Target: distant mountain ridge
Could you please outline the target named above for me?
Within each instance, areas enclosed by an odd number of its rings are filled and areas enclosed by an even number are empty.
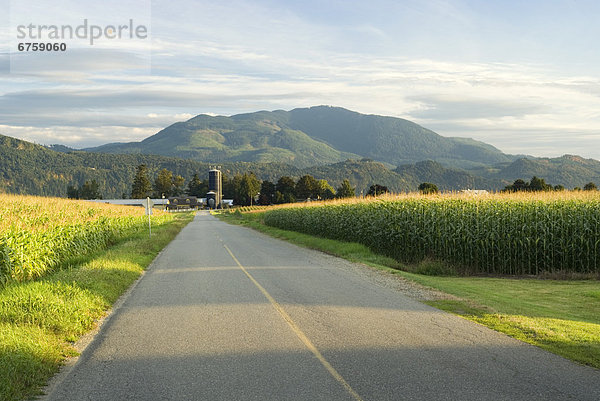
[[[337,107],[319,106],[288,111],[263,111],[226,117],[222,116],[199,115],[187,121],[175,123],[140,142],[107,144],[87,151],[77,151],[63,145],[42,146],[0,135],[0,191],[38,195],[66,196],[67,185],[79,185],[94,178],[100,185],[100,191],[106,197],[119,197],[130,192],[130,187],[137,164],[147,164],[153,174],[164,167],[189,180],[195,172],[204,177],[210,164],[222,164],[224,174],[231,175],[252,171],[259,179],[275,181],[286,174],[296,179],[307,173],[318,179],[325,179],[335,186],[348,178],[359,194],[373,184],[383,185],[396,192],[415,191],[421,182],[431,182],[444,190],[477,189],[499,190],[519,178],[528,180],[535,175],[545,179],[547,183],[568,188],[582,187],[590,181],[600,184],[600,161],[568,155],[557,158],[536,158],[508,155],[488,144],[465,138],[446,138],[407,120],[358,113]]]
[[[472,174],[464,170],[453,168],[447,168],[435,161],[428,160],[412,164],[400,166],[393,171],[402,176],[411,177],[415,177],[418,182],[413,181],[411,187],[417,186],[421,183],[426,182],[434,183],[441,190],[476,189],[499,190],[505,186],[505,181],[500,177],[492,177],[486,178]]]
[[[119,198],[130,193],[136,167],[140,164],[147,164],[152,175],[164,168],[184,177],[188,181],[196,173],[205,180],[209,167],[208,163],[162,156],[139,154],[112,154],[71,151],[59,146],[55,150],[18,139],[0,135],[0,192],[50,196],[66,196],[66,189],[68,185],[78,186],[89,180],[95,179],[99,184],[101,194],[106,198]],[[318,179],[326,179],[332,186],[339,186],[344,179],[348,179],[357,189],[357,194],[366,193],[369,187],[375,183],[386,186],[394,192],[415,191],[424,177],[429,178],[434,174],[445,175],[445,183],[437,183],[443,189],[460,189],[469,187],[470,174],[463,171],[447,169],[435,162],[423,162],[418,170],[396,172],[381,163],[370,160],[348,160],[338,163],[300,168],[282,163],[261,163],[245,162],[223,163],[222,172],[229,177],[251,171],[260,179],[275,182],[282,176],[290,176],[296,179],[308,173]],[[503,183],[490,181],[489,189],[498,188]]]
[[[490,167],[482,167],[468,171],[455,168],[448,168],[432,160],[400,166],[393,170],[383,163],[367,159],[342,161],[337,163],[300,168],[284,163],[235,162],[222,164],[222,171],[229,176],[251,171],[261,180],[277,181],[279,177],[287,175],[296,179],[308,173],[318,179],[325,179],[334,186],[338,186],[346,178],[357,188],[357,194],[365,193],[370,185],[377,184],[384,185],[394,192],[415,191],[421,182],[433,182],[442,190],[478,189],[499,190],[519,177],[528,180],[535,174],[553,185],[560,184],[568,188],[583,187],[589,180],[600,184],[600,162],[592,159],[584,159],[577,156],[564,156],[559,158],[545,159],[520,159],[510,163],[503,163]],[[196,173],[206,179],[209,163],[163,156],[140,154],[111,154],[74,151],[58,146],[56,151],[46,147],[6,136],[0,135],[0,192],[50,196],[66,196],[67,185],[81,185],[87,180],[96,180],[100,186],[100,191],[105,198],[119,198],[124,194],[129,195],[136,167],[140,164],[148,164],[151,174],[155,174],[164,167],[188,180]]]
[[[364,157],[391,164],[395,166],[427,160],[434,160],[450,166],[469,167],[476,165],[487,165],[516,160],[516,156],[507,155],[491,145],[468,138],[450,138],[442,136],[413,122],[400,118],[363,114],[341,108],[324,106],[295,109],[289,112],[291,125],[305,132],[312,137],[317,138],[340,150],[358,154]]]
[[[236,162],[278,162],[290,164],[299,168],[345,160],[349,158],[361,158],[356,154],[337,150],[323,142],[313,139],[305,133],[285,124],[286,118],[281,118],[276,111],[267,116],[268,111],[229,117],[199,115],[185,122],[178,122],[139,142],[106,144],[95,148],[85,149],[85,151],[106,153],[155,154],[215,163]]]
[[[350,159],[368,158],[394,166],[428,160],[435,160],[445,165],[464,168],[471,168],[515,161],[517,157],[504,154],[493,146],[467,138],[447,138],[407,120],[398,118],[362,114],[338,107],[317,106],[287,111],[265,111],[235,115],[230,117],[199,115],[185,122],[178,122],[139,142],[109,144],[83,150],[93,152],[127,154],[155,154],[217,163],[244,161],[249,162],[283,162],[300,168],[335,163]]]
[[[588,182],[600,183],[600,161],[593,159],[586,159],[579,156],[571,155],[562,155],[564,156],[553,158],[521,158],[511,163],[498,164],[496,166],[484,168],[475,168],[468,171],[472,174],[490,179],[500,179],[512,182],[518,178],[526,179],[536,176],[545,179],[547,183],[554,185],[562,185],[569,189],[577,186],[581,188]]]

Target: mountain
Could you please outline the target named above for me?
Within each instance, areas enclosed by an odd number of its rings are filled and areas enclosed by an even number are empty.
[[[362,114],[337,107],[317,106],[288,111],[278,110],[235,115],[230,117],[199,115],[185,122],[178,122],[139,142],[109,144],[84,150],[94,152],[125,154],[155,154],[215,163],[243,161],[252,162],[282,162],[301,168],[338,162],[348,159],[368,158],[394,166],[431,159],[453,167],[471,168],[515,161],[516,157],[507,155],[490,145],[467,138],[447,138],[409,121],[398,118]]]
[[[197,172],[202,179],[208,178],[209,164],[190,160],[139,154],[132,155],[124,154],[120,155],[84,152],[78,151],[67,153],[55,151],[43,146],[5,136],[0,135],[0,192],[46,196],[66,196],[67,185],[79,186],[87,180],[96,180],[99,184],[99,189],[104,198],[119,198],[130,193],[136,167],[141,164],[147,164],[152,180],[158,171],[164,168],[184,177],[187,181]],[[300,176],[299,168],[279,163],[253,163],[237,162],[221,166],[223,173],[230,176],[251,170],[264,179],[276,180],[283,175]]]
[[[358,154],[364,157],[388,163],[396,166],[426,160],[434,160],[447,165],[461,167],[469,167],[514,161],[515,157],[503,153],[495,147],[472,139],[443,137],[432,131],[407,120],[399,118],[363,114],[336,107],[319,106],[309,108],[295,109],[288,113],[290,126],[303,131],[312,137],[321,140],[339,150]]]
[[[77,149],[69,147],[64,145],[58,144],[53,144],[44,146],[51,150],[58,152],[67,153],[76,151]]]
[[[393,171],[404,177],[414,177],[415,181],[411,182],[413,188],[421,183],[426,182],[434,183],[441,190],[479,189],[496,190],[502,189],[506,184],[499,178],[490,177],[486,178],[474,175],[464,170],[453,168],[447,168],[435,161],[428,160],[413,164],[400,166]]]
[[[362,190],[364,194],[372,184],[386,185],[391,192],[406,192],[417,191],[419,184],[425,182],[433,182],[442,190],[480,189],[495,190],[501,189],[505,186],[501,180],[484,178],[475,176],[463,170],[451,168],[447,168],[436,162],[430,161],[419,162],[413,165],[403,165],[394,170],[388,169],[384,164],[367,159],[360,160],[349,160],[333,164],[302,169],[302,173],[311,175],[317,178],[325,178],[335,187],[339,186],[346,177],[356,188],[358,195]]]
[[[566,188],[583,187],[586,183],[590,182],[600,183],[600,161],[593,159],[585,159],[581,157],[572,155],[566,155],[556,158],[538,158],[534,159],[526,158],[522,158],[510,163],[499,164],[491,167],[469,169],[469,173],[491,179],[500,179],[508,183],[520,178],[528,180],[534,176],[544,178],[547,183],[554,185],[562,185]]]
[[[136,167],[145,163],[153,176],[163,167],[189,180],[195,173],[206,179],[209,164],[220,164],[226,176],[252,171],[262,180],[275,181],[286,174],[296,179],[306,173],[337,186],[346,178],[360,191],[366,191],[370,185],[381,184],[396,192],[416,190],[421,182],[431,182],[445,190],[472,189],[500,189],[519,178],[528,180],[535,175],[554,185],[560,184],[567,188],[582,187],[590,181],[600,184],[600,161],[568,155],[557,158],[531,158],[506,155],[489,145],[465,138],[445,138],[406,120],[395,118],[361,114],[339,108],[321,106],[289,111],[258,112],[227,117],[200,115],[187,121],[174,124],[141,142],[106,145],[86,151],[77,151],[61,145],[46,147],[0,135],[0,192],[65,197],[67,185],[81,185],[87,180],[96,180],[104,197],[111,198],[129,194]]]
[[[58,151],[28,142],[0,135],[0,192],[49,196],[66,196],[66,190],[69,185],[78,186],[89,180],[97,180],[99,189],[104,198],[119,198],[130,193],[136,167],[140,164],[147,164],[152,180],[160,169],[165,168],[185,178],[187,183],[196,172],[203,179],[207,178],[209,164],[190,160],[143,154],[109,154],[78,151],[65,152],[62,148]],[[486,181],[459,170],[446,168],[435,162],[423,162],[413,166],[402,166],[394,172],[382,163],[366,159],[345,161],[331,164],[300,168],[282,163],[259,163],[245,162],[225,163],[220,167],[224,174],[229,177],[251,171],[260,179],[275,182],[282,176],[287,175],[296,179],[308,173],[318,179],[324,179],[337,188],[346,177],[357,190],[357,194],[366,193],[369,187],[374,184],[385,185],[393,192],[415,191],[420,183],[424,181],[435,182],[441,189],[455,189],[472,188],[471,184],[474,180],[487,189],[497,189],[493,180]]]
[[[106,197],[121,197],[123,193],[129,193],[136,166],[145,163],[154,170],[161,168],[169,168],[176,171],[180,174],[190,171],[197,171],[201,164],[190,160],[178,160],[148,155],[113,155],[82,152],[75,152],[67,153],[55,151],[43,146],[0,135],[0,191],[11,193],[50,196],[66,196],[66,189],[68,185],[79,185],[88,180],[95,179],[100,185],[101,193]],[[201,166],[206,169],[207,164]]]
[[[115,143],[85,150],[94,152],[113,153],[154,154],[217,163],[244,161],[249,162],[279,162],[291,164],[298,167],[305,167],[359,157],[358,155],[338,150],[286,124],[286,114],[281,119],[280,113],[259,112],[230,117],[199,115],[185,122],[178,122],[139,142],[121,144]]]
[[[320,165],[302,169],[302,173],[311,175],[318,179],[325,179],[335,188],[339,187],[344,179],[348,179],[355,188],[358,196],[362,190],[365,195],[371,185],[376,184],[387,186],[390,191],[395,192],[407,192],[417,190],[419,183],[415,185],[415,181],[414,177],[410,177],[402,176],[387,168],[384,164],[367,159],[357,160],[350,159],[345,161],[327,165]]]

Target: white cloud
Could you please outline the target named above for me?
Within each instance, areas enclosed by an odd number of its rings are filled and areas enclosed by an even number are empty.
[[[44,145],[57,144],[61,144],[76,148],[92,147],[111,142],[124,142],[139,141],[155,133],[163,127],[144,127],[110,126],[84,127],[62,126],[36,127],[28,126],[14,126],[0,125],[0,134],[14,137],[28,141]]]
[[[361,112],[407,118],[445,135],[472,137],[489,142],[506,151],[520,153],[519,146],[526,147],[535,155],[545,152],[580,153],[585,156],[600,158],[598,135],[600,131],[600,80],[591,65],[580,71],[552,62],[525,63],[519,56],[502,61],[487,57],[465,57],[462,62],[448,56],[449,48],[434,52],[419,49],[430,49],[436,38],[428,30],[402,35],[423,21],[427,26],[439,22],[445,27],[465,26],[464,31],[449,32],[439,43],[469,37],[471,29],[481,29],[478,12],[459,2],[376,2],[372,7],[353,1],[346,8],[322,3],[318,9],[284,3],[234,1],[230,2],[199,2],[155,3],[152,24],[152,70],[147,69],[148,59],[134,47],[72,51],[65,59],[41,56],[26,58],[33,63],[19,74],[0,75],[0,118],[6,131],[19,132],[19,126],[36,138],[64,138],[72,144],[115,140],[115,131],[127,141],[139,139],[139,131],[150,135],[176,121],[186,120],[200,113],[228,115],[259,110],[287,109],[322,104],[341,106]],[[465,51],[467,44],[457,42],[457,51]],[[396,14],[402,23],[390,24]],[[77,19],[81,16],[74,12],[70,17]],[[476,46],[482,40],[473,37]],[[112,131],[105,127],[121,127]]]
[[[188,120],[194,117],[195,116],[189,113],[178,113],[180,114],[175,114],[173,117],[178,121]],[[217,114],[213,113],[203,113],[213,116],[217,116]]]
[[[70,124],[87,128],[87,132],[106,124],[127,127],[159,127],[203,113],[230,114],[267,109],[291,108],[321,104],[333,104],[368,113],[397,116],[413,120],[444,135],[468,136],[487,141],[504,150],[518,148],[514,141],[518,136],[488,134],[511,132],[549,132],[547,136],[535,136],[540,151],[535,150],[535,140],[526,143],[537,155],[552,143],[560,143],[561,152],[574,153],[577,148],[586,156],[600,157],[590,142],[598,139],[592,134],[600,131],[600,80],[587,76],[563,76],[536,66],[527,65],[450,63],[431,60],[407,60],[399,58],[374,59],[339,56],[325,61],[315,60],[294,67],[303,75],[270,77],[219,72],[210,69],[190,78],[169,76],[135,76],[128,81],[128,76],[105,74],[97,76],[91,84],[82,85],[65,83],[62,87],[5,93],[0,99],[0,116],[13,127],[25,120],[28,126],[64,126]],[[256,69],[261,70],[263,62],[283,70],[289,61],[257,58]],[[581,139],[585,145],[573,145],[572,150],[564,147],[564,132]],[[98,132],[108,132],[103,128],[97,128]],[[68,114],[59,110],[72,110]]]

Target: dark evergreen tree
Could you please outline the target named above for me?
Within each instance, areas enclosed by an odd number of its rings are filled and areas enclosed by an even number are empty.
[[[78,189],[79,199],[84,199],[88,200],[93,199],[103,199],[99,191],[99,184],[95,180],[87,181]]]
[[[269,205],[274,203],[275,199],[275,184],[268,180],[264,180],[261,184],[259,202],[262,205]]]
[[[507,186],[506,185],[502,192],[512,192],[525,191],[529,189],[529,183],[526,183],[524,180],[520,179],[516,179],[513,184]]]
[[[175,175],[170,171],[164,168],[158,173],[154,183],[154,192],[153,196],[157,198],[166,197],[178,196],[182,194],[183,190],[183,186],[185,181],[184,178],[178,175]]]
[[[287,176],[281,176],[278,181],[275,188],[276,189],[275,198],[275,203],[291,203],[296,201],[295,192],[295,182],[291,177]]]
[[[69,185],[67,188],[67,197],[71,199],[79,199],[79,189],[72,185]]]
[[[317,194],[317,180],[310,175],[303,175],[298,181],[295,186],[295,194],[297,199],[305,199],[316,198]]]
[[[336,197],[339,198],[347,198],[354,197],[355,195],[355,188],[351,186],[351,185],[348,179],[344,179],[340,187],[339,186],[336,192]]]
[[[235,174],[233,178],[229,180],[228,184],[231,188],[232,193],[230,198],[233,199],[234,204],[239,205],[244,205],[245,201],[244,196],[241,190],[241,182],[243,176],[240,174]]]
[[[208,190],[208,183],[201,180],[196,172],[190,181],[189,181],[186,193],[190,196],[195,196],[199,198],[205,197]]]
[[[149,178],[148,177],[148,169],[145,164],[141,164],[136,168],[136,172],[134,180],[132,186],[132,190],[131,195],[132,199],[142,199],[147,197],[151,194],[152,186]]]
[[[154,182],[154,193],[153,195],[155,198],[168,197],[172,196],[173,177],[173,173],[167,169],[163,169],[159,171],[159,172]]]
[[[378,184],[373,184],[375,185],[371,185],[367,193],[367,196],[377,196],[386,193],[390,192],[389,191],[387,186],[383,186]]]
[[[326,199],[324,200],[336,198],[335,197],[335,191],[333,187],[324,179],[322,179],[317,181],[317,198],[320,199]]]
[[[547,184],[544,179],[533,176],[530,182],[525,182],[524,180],[520,179],[515,180],[513,184],[506,186],[503,190],[503,192],[508,192],[531,191],[550,191],[554,189],[551,185]]]
[[[184,191],[183,188],[185,183],[185,179],[182,176],[178,175],[174,175],[172,180],[171,195],[174,196],[178,196],[182,195]]]
[[[254,174],[255,173],[249,172],[251,173],[244,173],[241,179],[239,186],[239,191],[242,205],[252,205],[255,201],[255,196],[259,193],[261,184]]]
[[[233,180],[228,177],[229,176],[224,173],[222,173],[222,188],[223,198],[226,199],[234,199],[235,191]]]
[[[425,182],[420,184],[418,188],[421,193],[424,194],[435,194],[439,192],[437,185],[427,182]]]
[[[549,191],[553,189],[552,185],[547,184],[543,178],[539,178],[535,176],[533,176],[529,184],[529,190],[532,191]]]

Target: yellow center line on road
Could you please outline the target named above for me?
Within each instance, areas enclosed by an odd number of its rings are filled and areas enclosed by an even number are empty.
[[[274,308],[275,308],[297,336],[321,363],[334,379],[340,383],[356,401],[364,401],[361,397],[337,371],[324,357],[316,347],[293,320],[283,308],[247,270],[243,266],[228,247],[223,243],[224,247],[239,267],[268,300]]]

